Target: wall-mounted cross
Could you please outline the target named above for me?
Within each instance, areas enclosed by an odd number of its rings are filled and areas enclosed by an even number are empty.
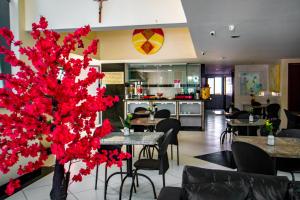
[[[102,21],[102,15],[103,1],[108,1],[106,0],[95,0],[99,2],[99,12],[98,10],[99,16],[99,23],[103,22]]]

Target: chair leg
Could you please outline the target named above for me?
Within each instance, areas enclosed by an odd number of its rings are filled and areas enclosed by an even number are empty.
[[[96,168],[96,173],[95,186],[95,190],[97,190],[98,174],[98,170],[99,166],[98,164]]]
[[[137,170],[135,170],[133,174],[131,188],[130,189],[130,193],[129,200],[131,200],[132,196],[133,189],[135,184],[134,182],[135,178],[137,175]]]
[[[290,172],[290,173],[292,177],[292,181],[294,184],[295,180],[295,176],[293,172]]]
[[[171,160],[173,160],[173,145],[171,143]]]
[[[136,178],[137,184],[136,182],[138,188],[139,186],[138,175],[136,173]],[[136,169],[136,171],[137,171],[137,170]]]
[[[132,145],[132,157],[135,157],[135,147],[136,146]]]
[[[177,164],[179,167],[179,144],[177,144]]]
[[[128,176],[127,174],[124,179],[122,181],[120,186],[119,195],[119,200],[122,200],[122,194],[123,186],[125,181]]]
[[[106,200],[107,190],[107,183],[108,185],[107,180],[107,165],[105,165],[105,174],[104,187],[104,200]]]
[[[163,189],[165,186],[165,173],[162,174],[163,184]]]

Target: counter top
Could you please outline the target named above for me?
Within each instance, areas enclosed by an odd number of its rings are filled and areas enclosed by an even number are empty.
[[[195,101],[210,101],[211,99],[206,100],[198,99],[190,99],[192,100],[186,99],[124,99],[124,101],[192,101],[190,102]]]

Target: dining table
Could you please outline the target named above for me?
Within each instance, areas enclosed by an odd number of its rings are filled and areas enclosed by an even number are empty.
[[[148,110],[141,110],[133,113],[136,115],[141,116],[149,116],[150,115],[150,111]]]
[[[122,132],[113,132],[100,139],[101,146],[102,145],[126,145],[126,152],[132,155],[132,146],[135,145],[155,145],[157,144],[159,140],[164,134],[163,132],[133,132],[128,135],[124,135],[124,133]],[[112,177],[118,174],[125,174],[125,176],[122,180],[120,188],[119,197],[120,200],[122,199],[122,191],[123,185],[126,179],[130,177],[133,177],[132,156],[126,160],[126,172],[116,172],[110,175],[107,179],[107,184]],[[107,190],[107,187],[104,189]]]
[[[165,119],[166,118],[156,118],[152,119],[149,117],[145,118],[136,118],[131,120],[130,125],[137,126],[155,126],[161,121]]]
[[[245,142],[258,147],[265,151],[267,153],[272,157],[277,158],[300,158],[300,139],[298,138],[279,137],[275,137],[275,145],[268,145],[267,142],[267,137],[259,136],[235,136],[232,141],[236,141]]]
[[[250,134],[250,127],[261,127],[265,125],[266,120],[264,119],[254,119],[253,121],[249,121],[249,119],[226,119],[227,122],[230,126],[235,127],[239,127],[237,126],[243,127],[247,127],[247,136],[251,135]]]

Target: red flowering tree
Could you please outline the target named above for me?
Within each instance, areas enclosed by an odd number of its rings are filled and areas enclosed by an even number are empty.
[[[90,55],[97,53],[98,40],[93,40],[89,46],[83,51],[83,59],[70,58],[70,53],[77,48],[84,48],[82,38],[90,32],[90,27],[86,26],[78,29],[73,33],[68,34],[61,42],[59,33],[51,30],[47,30],[48,24],[44,17],[41,17],[39,23],[33,23],[31,35],[35,42],[33,47],[24,47],[21,41],[15,41],[12,32],[5,28],[0,28],[0,34],[6,41],[7,45],[0,45],[0,53],[5,55],[5,60],[13,67],[18,67],[19,71],[14,75],[2,73],[0,78],[5,81],[5,87],[0,90],[0,107],[8,109],[9,114],[0,114],[0,171],[5,174],[9,172],[10,168],[18,163],[20,158],[35,158],[24,165],[20,165],[17,174],[22,175],[31,172],[41,167],[48,156],[45,148],[41,142],[44,138],[51,143],[51,152],[56,158],[51,199],[65,199],[68,181],[70,174],[63,168],[66,163],[69,167],[72,162],[80,160],[85,163],[85,167],[81,168],[77,174],[72,175],[72,181],[81,181],[83,175],[88,175],[95,166],[107,161],[109,165],[114,164],[122,165],[122,159],[129,156],[125,153],[111,152],[116,155],[107,157],[107,153],[100,154],[97,150],[100,146],[100,139],[112,131],[112,127],[108,120],[104,120],[101,127],[94,128],[98,111],[104,111],[118,101],[118,97],[105,96],[105,88],[98,88],[96,95],[88,94],[88,87],[96,81],[103,78],[104,74],[97,71],[93,68],[89,68],[88,76],[83,79],[79,78],[81,71],[87,69],[91,60]],[[13,52],[5,46],[18,46],[20,54],[25,55],[32,64],[29,65],[17,58]],[[7,194],[11,195],[20,184],[19,180],[10,180],[6,190]]]

